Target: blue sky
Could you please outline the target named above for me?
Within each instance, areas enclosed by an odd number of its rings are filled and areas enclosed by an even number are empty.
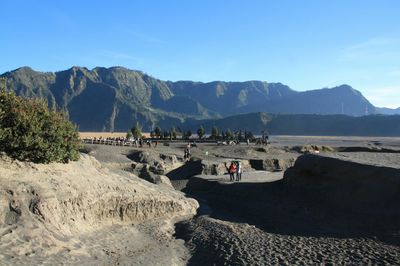
[[[76,66],[94,67],[99,66],[122,66],[143,71],[161,80],[230,81],[261,80],[271,82],[281,82],[288,85],[293,89],[301,91],[348,84],[360,91],[376,106],[400,107],[400,1],[372,0],[315,1],[217,0],[102,1],[2,0],[0,11],[0,73],[26,65],[40,71],[57,71]]]

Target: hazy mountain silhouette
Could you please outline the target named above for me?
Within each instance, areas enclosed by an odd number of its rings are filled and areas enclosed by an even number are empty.
[[[376,107],[377,114],[378,113],[388,115],[400,115],[400,107],[396,109],[387,108],[383,107]]]

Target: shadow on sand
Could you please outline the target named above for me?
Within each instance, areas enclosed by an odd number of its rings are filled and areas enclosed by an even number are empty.
[[[400,230],[400,211],[394,213],[381,209],[370,209],[366,211],[361,207],[357,211],[357,204],[353,203],[352,208],[343,207],[339,204],[333,204],[324,200],[327,190],[333,189],[328,187],[323,190],[313,191],[298,188],[288,183],[287,178],[279,181],[266,183],[248,183],[244,182],[229,184],[193,177],[189,182],[184,190],[188,194],[198,199],[202,206],[199,215],[207,214],[214,218],[226,221],[252,224],[269,233],[288,235],[320,237],[352,238],[357,237],[377,238],[382,241],[394,245],[400,245],[400,238],[398,234]]]

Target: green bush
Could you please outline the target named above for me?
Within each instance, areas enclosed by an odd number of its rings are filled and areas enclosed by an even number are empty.
[[[133,136],[133,137],[137,139],[142,138],[142,134],[141,127],[138,121],[137,121],[133,128],[132,127],[131,132]]]
[[[0,151],[4,152],[14,159],[38,163],[61,162],[66,162],[79,159],[79,148],[81,146],[76,126],[68,120],[65,113],[54,110],[49,110],[45,101],[32,99],[25,99],[16,95],[12,92],[7,92],[4,90],[0,90]]]

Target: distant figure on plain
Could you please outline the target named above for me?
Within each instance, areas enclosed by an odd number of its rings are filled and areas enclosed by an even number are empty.
[[[184,151],[184,157],[186,160],[190,160],[191,154],[190,148],[191,146],[189,142],[187,145],[187,146]]]
[[[235,163],[236,162],[232,161],[229,167],[228,171],[230,175],[230,180],[231,182],[235,181],[235,173],[237,172],[237,168]]]

